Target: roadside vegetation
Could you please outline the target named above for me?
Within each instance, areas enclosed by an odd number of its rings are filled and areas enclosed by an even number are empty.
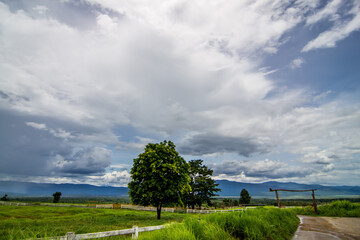
[[[78,234],[84,233],[99,232],[132,228],[135,225],[140,227],[149,226],[160,225],[172,222],[180,222],[188,215],[184,214],[163,212],[161,220],[154,220],[156,213],[154,212],[119,209],[118,210],[110,209],[77,208],[67,207],[26,206],[8,206],[0,205],[0,239],[5,239],[9,240],[16,239],[37,238],[44,237],[63,236],[68,232],[74,232]]]
[[[223,239],[221,240],[232,239],[265,239],[269,240],[274,239],[291,239],[297,229],[299,221],[295,214],[291,212],[273,208],[257,208],[241,212],[219,213],[186,218],[182,223],[173,224],[162,230],[141,234],[139,239],[146,240],[158,239],[162,240],[169,239],[179,240],[185,239],[202,240]]]
[[[308,207],[298,208],[289,209],[289,211],[291,211],[299,215],[306,215],[336,217],[360,217],[360,204],[358,203],[353,203],[349,201],[345,200],[341,201],[337,201],[317,206],[318,214],[315,214],[313,208]]]

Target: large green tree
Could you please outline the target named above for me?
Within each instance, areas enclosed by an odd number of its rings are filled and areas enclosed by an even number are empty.
[[[191,160],[189,163],[189,175],[191,180],[190,184],[191,190],[189,193],[185,195],[186,202],[188,206],[192,207],[193,210],[196,205],[200,207],[205,202],[211,205],[211,199],[218,194],[215,193],[222,190],[216,187],[220,184],[216,184],[212,178],[213,170],[209,169],[207,166],[203,165],[203,160]]]
[[[131,170],[131,175],[132,181],[128,184],[129,190],[129,194],[133,203],[147,206],[151,205],[157,207],[157,219],[161,219],[161,206],[173,204],[183,205],[181,197],[183,195],[190,190],[188,170],[188,164],[178,153],[175,149],[175,145],[170,141],[165,141],[160,143],[150,143],[145,147],[145,151],[133,160],[133,166]]]

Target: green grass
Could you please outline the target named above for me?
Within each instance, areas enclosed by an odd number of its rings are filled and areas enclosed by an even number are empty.
[[[339,217],[360,217],[360,204],[358,203],[354,203],[344,200],[342,201],[334,201],[328,204],[321,205],[317,207],[318,212],[317,216]],[[295,214],[302,215],[311,215],[315,216],[316,215],[314,212],[313,208],[305,207],[307,208],[298,208],[290,209],[288,210],[297,213]]]
[[[223,240],[232,239],[260,239],[268,240],[275,239],[279,240],[284,239],[291,239],[297,228],[299,221],[295,214],[291,212],[279,209],[259,208],[257,209],[250,209],[244,212],[216,213],[217,214],[202,215],[198,217],[190,217],[184,220],[183,223],[172,224],[167,228],[163,230],[148,233],[139,235],[141,240],[161,239],[180,239],[195,239],[204,240],[219,239]]]
[[[160,225],[171,222],[182,221],[187,215],[185,214],[162,212],[162,220],[156,220],[156,212],[127,210],[125,209],[101,209],[83,208],[61,207],[33,206],[6,206],[0,205],[0,239],[19,239],[41,237],[63,236],[68,232],[74,232],[77,234],[125,229],[131,228],[135,225],[140,227],[149,226]]]

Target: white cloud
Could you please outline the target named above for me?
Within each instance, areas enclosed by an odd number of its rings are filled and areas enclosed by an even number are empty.
[[[338,16],[336,13],[343,2],[342,0],[332,0],[322,9],[309,17],[306,20],[306,24],[311,25],[312,25],[324,19],[329,18],[333,20],[335,20],[339,17]]]
[[[290,67],[292,69],[300,68],[305,62],[302,58],[297,58],[295,59],[291,62]]]
[[[118,186],[127,186],[131,179],[130,173],[125,170],[121,171],[113,171],[109,173],[107,173],[103,176],[101,178],[105,184],[105,185]]]
[[[47,129],[46,124],[42,124],[33,122],[26,122],[26,125],[30,126],[36,129],[42,130],[46,130]]]
[[[337,24],[331,29],[323,32],[318,35],[318,37],[312,40],[306,44],[302,50],[302,52],[307,52],[315,49],[322,48],[330,48],[335,47],[337,42],[340,41],[350,35],[351,33],[360,29],[360,5],[358,2],[354,2],[354,5],[350,12],[354,17],[350,21]]]
[[[42,15],[43,14],[44,14],[48,11],[50,10],[45,6],[41,5],[37,5],[37,6],[32,9],[37,12],[37,13]]]

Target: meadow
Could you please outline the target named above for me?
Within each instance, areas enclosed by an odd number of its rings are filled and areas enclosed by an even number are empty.
[[[28,206],[10,206],[0,205],[0,239],[18,239],[63,236],[68,232],[73,232],[77,234],[125,229],[129,229],[135,226],[143,227],[148,226],[162,225],[168,223],[175,223],[162,230],[152,232],[140,233],[139,237],[146,240],[157,239],[270,239],[291,239],[298,226],[299,220],[295,215],[315,215],[312,208],[302,207],[283,209],[279,209],[275,207],[260,207],[239,212],[231,212],[207,214],[192,214],[163,212],[161,221],[156,219],[156,212],[130,210],[126,209],[103,209],[68,207]],[[360,217],[360,204],[347,201],[335,201],[318,206],[318,216],[349,217]],[[125,239],[131,239],[130,235],[105,238],[110,240]]]
[[[75,232],[78,234],[84,233],[99,232],[132,228],[134,226],[140,226],[138,227],[161,225],[172,222],[180,222],[187,216],[186,214],[162,212],[162,220],[156,220],[156,212],[127,210],[125,209],[102,209],[84,208],[62,207],[32,206],[8,206],[0,205],[0,239],[5,239],[9,240],[16,239],[37,238],[44,237],[63,236],[68,232]]]
[[[157,239],[164,240],[168,239],[181,240],[213,240],[220,239],[224,240],[239,239],[265,239],[269,240],[276,239],[280,240],[291,239],[297,229],[299,221],[295,214],[281,209],[271,208],[259,208],[255,209],[248,209],[247,211],[239,212],[220,213],[205,215],[201,215],[196,218],[187,218],[181,223],[173,224],[163,230],[141,234],[139,239],[146,240],[153,240]]]
[[[349,201],[345,200],[341,200],[337,201],[333,201],[333,202],[320,205],[317,208],[317,214],[315,214],[313,208],[308,207],[298,208],[288,209],[288,210],[293,212],[298,215],[324,216],[331,217],[360,217],[360,204],[358,203],[353,203]]]

